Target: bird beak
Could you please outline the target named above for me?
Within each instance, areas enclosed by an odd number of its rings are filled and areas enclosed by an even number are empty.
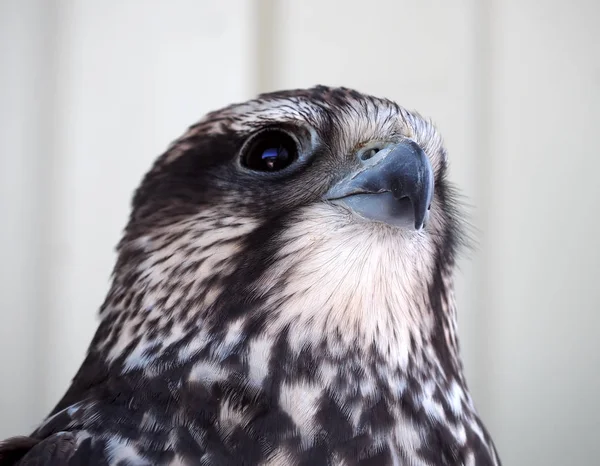
[[[346,207],[363,218],[403,227],[413,227],[417,230],[421,230],[427,222],[434,190],[434,177],[431,165],[425,153],[416,143],[409,140],[386,147],[367,160],[361,160],[359,169],[337,183],[325,194],[325,201]]]

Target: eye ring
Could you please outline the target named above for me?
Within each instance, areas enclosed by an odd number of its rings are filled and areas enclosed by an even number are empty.
[[[288,133],[280,129],[273,128],[261,131],[252,136],[243,148],[240,161],[242,166],[247,169],[258,172],[266,172],[270,173],[283,170],[291,165],[298,160],[299,154],[298,145],[295,139]]]

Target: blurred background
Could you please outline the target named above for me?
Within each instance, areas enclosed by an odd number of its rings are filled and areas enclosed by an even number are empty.
[[[156,156],[204,112],[272,90],[321,84],[342,85],[389,98],[434,119],[445,138],[450,155],[452,179],[462,188],[476,232],[477,247],[463,258],[458,276],[459,321],[464,359],[473,395],[506,465],[596,465],[600,456],[600,200],[598,135],[600,131],[600,3],[596,0],[389,0],[209,0],[54,0],[0,0],[0,438],[30,432],[62,395],[81,362],[97,324],[97,310],[107,290],[116,245],[126,221],[132,192]]]

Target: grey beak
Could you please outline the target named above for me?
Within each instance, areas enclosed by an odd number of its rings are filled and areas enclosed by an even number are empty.
[[[361,167],[356,171],[333,186],[326,194],[325,200],[344,205],[364,218],[400,226],[407,226],[407,221],[414,225],[415,229],[420,230],[426,222],[433,197],[434,187],[434,177],[431,165],[425,153],[416,143],[410,140],[406,140],[400,143],[386,147],[367,160],[361,160]]]

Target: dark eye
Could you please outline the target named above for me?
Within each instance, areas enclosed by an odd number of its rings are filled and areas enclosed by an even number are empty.
[[[242,164],[249,169],[259,171],[272,172],[284,169],[294,162],[298,156],[298,151],[295,142],[291,136],[284,132],[276,130],[269,130],[256,135],[245,151],[242,160]]]

